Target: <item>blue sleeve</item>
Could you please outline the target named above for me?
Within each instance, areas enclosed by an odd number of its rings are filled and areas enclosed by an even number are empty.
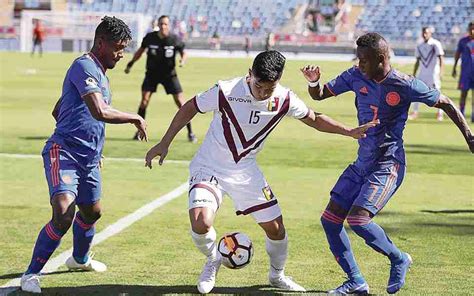
[[[458,43],[456,52],[458,53],[462,53],[463,49],[463,39],[460,39]]]
[[[439,99],[440,94],[439,90],[434,88],[430,88],[422,81],[416,78],[414,78],[411,82],[409,86],[410,87],[409,92],[409,98],[410,102],[420,102],[425,104],[431,107],[437,103]]]
[[[75,62],[71,67],[69,74],[69,79],[74,85],[78,91],[81,97],[82,97],[88,94],[96,92],[101,93],[101,89],[99,85],[100,78],[97,67],[93,61],[80,60]]]
[[[352,83],[354,70],[354,66],[353,68],[347,70],[342,73],[334,79],[327,83],[326,86],[333,95],[336,96],[338,95],[346,92],[352,90]]]

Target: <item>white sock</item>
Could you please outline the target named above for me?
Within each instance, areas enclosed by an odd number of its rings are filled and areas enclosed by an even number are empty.
[[[216,260],[217,258],[217,246],[215,242],[216,240],[216,232],[213,226],[211,228],[208,233],[202,234],[198,234],[191,230],[191,233],[192,239],[195,245],[199,250],[202,253],[211,260]]]
[[[266,237],[266,251],[270,258],[270,277],[275,278],[280,277],[284,275],[284,268],[288,254],[288,238],[286,233],[284,240],[272,240]]]

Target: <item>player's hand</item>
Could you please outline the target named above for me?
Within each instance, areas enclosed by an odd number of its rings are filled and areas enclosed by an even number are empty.
[[[101,154],[101,158],[99,162],[99,169],[102,170],[104,166],[104,161],[105,157],[102,155]]]
[[[456,78],[457,74],[456,68],[453,68],[452,73],[452,77],[455,78]]]
[[[319,66],[310,65],[306,65],[306,66],[300,69],[307,81],[311,82],[315,82],[319,80],[321,75]]]
[[[152,169],[152,161],[155,157],[160,156],[159,163],[159,165],[162,165],[164,160],[167,155],[168,151],[168,146],[163,144],[161,142],[151,148],[147,153],[145,159],[145,167],[150,167],[148,168]]]
[[[380,122],[377,118],[377,120],[369,122],[365,124],[351,130],[350,129],[349,135],[355,139],[361,139],[366,137],[366,131],[370,128],[377,126]]]
[[[141,142],[143,140],[147,142],[148,140],[148,138],[146,130],[147,124],[145,120],[140,116],[138,116],[138,119],[134,124],[136,127],[138,131],[138,138]]]
[[[131,69],[131,67],[127,66],[124,71],[126,73],[124,74],[129,74]]]

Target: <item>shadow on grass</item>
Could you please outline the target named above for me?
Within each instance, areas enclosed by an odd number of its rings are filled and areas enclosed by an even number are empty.
[[[470,213],[474,213],[474,209],[455,209],[453,210],[421,210],[420,212],[426,213],[439,214],[457,214]]]
[[[443,154],[465,154],[469,153],[469,151],[466,145],[466,148],[461,147],[457,147],[438,145],[413,144],[406,144],[405,146],[407,153],[416,154],[432,154],[436,155]]]
[[[89,285],[91,286],[66,287],[42,288],[42,295],[114,295],[114,296],[151,295],[182,294],[191,295],[200,295],[195,285],[171,285],[167,286],[163,285],[149,286],[151,285]],[[276,290],[267,285],[252,285],[254,286],[240,287],[215,287],[210,294],[239,295],[298,295],[303,293],[294,293]],[[8,293],[9,296],[20,295],[31,295],[18,289],[12,292],[10,287]],[[312,295],[322,294],[320,295],[326,295],[324,291],[306,291]],[[0,294],[3,295],[2,290],[0,290]]]

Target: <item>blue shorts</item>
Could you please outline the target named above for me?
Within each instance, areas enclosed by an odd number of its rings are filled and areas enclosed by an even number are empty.
[[[43,151],[43,158],[45,173],[49,188],[50,198],[59,193],[69,192],[73,194],[75,198],[75,203],[80,205],[83,204],[88,205],[96,203],[100,199],[101,193],[101,177],[99,167],[97,166],[90,168],[80,165],[69,153],[56,143],[48,142]]]
[[[474,89],[474,74],[470,73],[472,72],[466,71],[468,72],[461,72],[458,88],[462,91],[467,91],[470,89]]]
[[[338,180],[331,192],[331,200],[343,208],[349,211],[352,206],[358,206],[363,208],[375,215],[383,208],[402,183],[405,173],[405,165],[395,161],[379,163],[371,172],[365,174],[356,166],[352,164],[348,166]]]

